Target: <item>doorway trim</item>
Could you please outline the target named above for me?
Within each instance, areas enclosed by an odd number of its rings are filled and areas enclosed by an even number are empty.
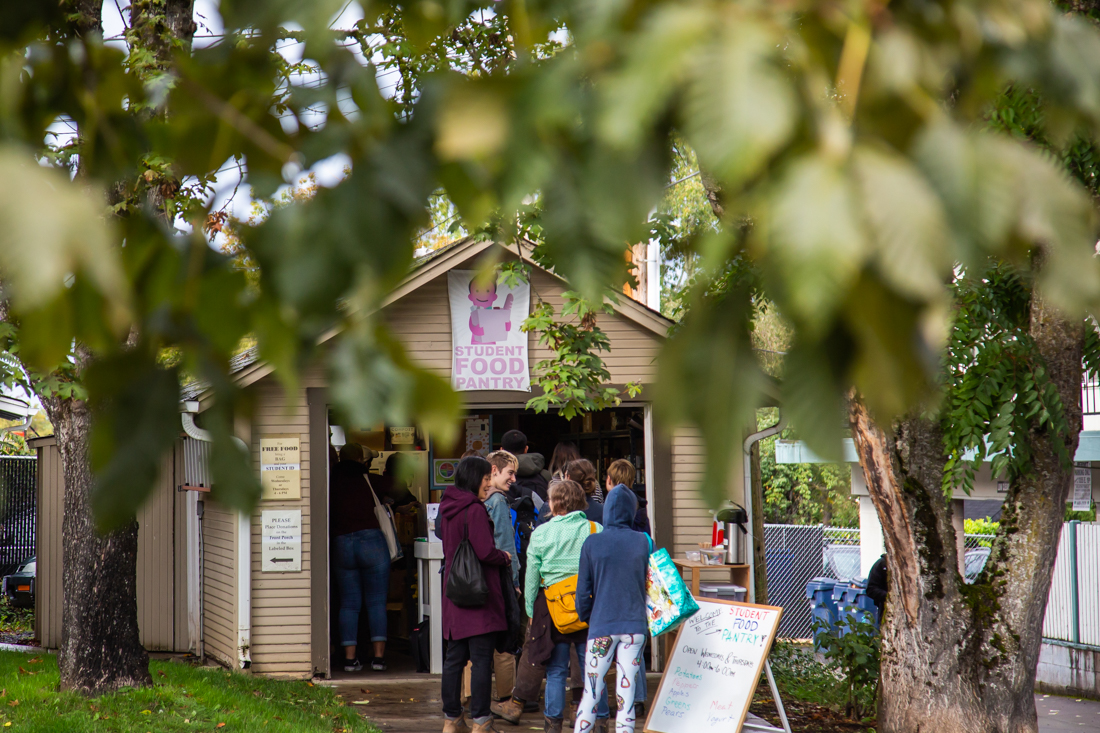
[[[311,558],[310,579],[311,613],[311,660],[314,676],[331,679],[330,639],[329,514],[329,423],[327,390],[323,388],[306,388],[308,409],[310,452],[310,473],[309,484],[310,496]]]

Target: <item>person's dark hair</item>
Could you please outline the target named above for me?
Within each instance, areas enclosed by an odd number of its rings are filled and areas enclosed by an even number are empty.
[[[387,458],[383,471],[383,475],[390,476],[396,476],[401,458],[399,453],[395,452]]]
[[[564,470],[566,478],[580,485],[587,497],[591,497],[598,489],[598,484],[596,476],[596,471],[593,465],[589,460],[581,458],[573,461],[566,465]]]
[[[555,446],[548,469],[549,467],[550,474],[555,475],[566,467],[567,464],[581,458],[580,454],[574,442],[564,441],[559,443]]]
[[[471,456],[460,460],[456,469],[455,478],[455,484],[457,488],[474,494],[478,493],[484,476],[491,474],[491,464],[485,459],[479,456]]]
[[[522,432],[518,430],[508,430],[502,437],[502,449],[511,453],[517,456],[523,453],[528,444],[527,436]]]

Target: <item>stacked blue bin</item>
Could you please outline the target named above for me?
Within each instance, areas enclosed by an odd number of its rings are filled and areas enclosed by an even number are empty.
[[[806,587],[806,597],[809,601],[811,608],[811,622],[815,627],[818,622],[825,624],[831,628],[835,626],[838,620],[838,610],[834,600],[834,590],[837,584],[835,579],[824,577],[816,577],[808,581]],[[815,632],[815,648],[817,634]]]
[[[838,631],[841,636],[849,632],[851,618],[871,623],[878,629],[877,609],[873,601],[866,593],[866,581],[860,580],[855,580],[847,584],[839,584],[834,587],[832,597],[837,609]]]

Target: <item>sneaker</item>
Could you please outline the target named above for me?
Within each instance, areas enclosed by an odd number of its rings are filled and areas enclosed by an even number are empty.
[[[372,659],[370,666],[372,670],[377,672],[386,671],[387,667],[383,659],[378,657]]]
[[[357,658],[349,660],[345,660],[343,668],[345,672],[357,672],[362,670],[363,666]]]

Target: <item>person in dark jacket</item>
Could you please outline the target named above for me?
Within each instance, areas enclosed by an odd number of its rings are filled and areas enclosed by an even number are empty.
[[[874,564],[869,571],[866,593],[874,602],[876,606],[880,623],[884,610],[888,587],[887,562],[885,552]]]
[[[527,436],[519,430],[509,430],[502,437],[502,449],[516,456],[519,464],[516,474],[516,480],[511,489],[511,496],[513,500],[524,496],[537,495],[543,503],[548,500],[548,486],[550,475],[545,469],[546,463],[544,456],[539,453],[529,453]]]
[[[474,733],[490,733],[495,731],[490,710],[492,663],[498,634],[508,629],[499,568],[510,563],[511,555],[495,547],[492,525],[486,508],[479,499],[479,492],[490,484],[491,464],[480,456],[461,459],[456,469],[455,484],[447,488],[440,503],[439,513],[442,523],[440,534],[444,555],[443,587],[446,588],[454,557],[463,539],[468,539],[481,564],[483,576],[489,592],[488,599],[483,605],[475,607],[459,607],[444,594],[441,600],[443,637],[449,641],[443,668],[441,696],[445,718],[444,733],[465,733],[469,730],[465,721],[461,701],[462,673],[468,661],[472,661],[470,708]]]
[[[340,597],[339,624],[341,643],[345,651],[344,670],[350,672],[359,671],[363,666],[357,655],[359,617],[362,610],[368,615],[373,655],[371,666],[376,672],[385,670],[384,655],[387,632],[386,602],[388,595],[391,562],[387,543],[380,527],[370,486],[366,477],[366,451],[359,443],[349,442],[340,451],[341,461],[332,467],[330,480],[331,524],[335,578]]]
[[[578,575],[576,605],[578,616],[589,624],[585,664],[585,686],[575,725],[575,733],[587,733],[596,723],[598,702],[605,692],[605,678],[612,663],[617,660],[618,679],[616,686],[618,708],[615,733],[632,733],[635,725],[635,699],[647,630],[645,585],[650,551],[649,538],[632,529],[638,502],[634,494],[627,486],[617,485],[608,493],[604,508],[604,531],[587,537],[582,548]]]

